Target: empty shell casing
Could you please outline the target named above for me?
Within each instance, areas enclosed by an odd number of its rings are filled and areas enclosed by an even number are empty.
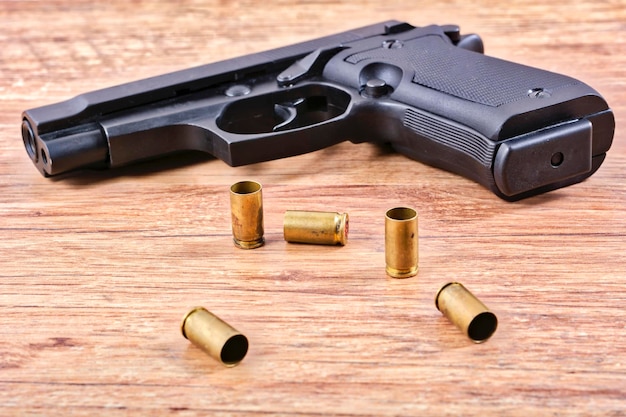
[[[195,307],[184,316],[181,325],[181,329],[183,336],[212,357],[226,366],[236,366],[245,356],[248,349],[248,341],[246,337],[228,324],[207,310],[203,307]]]
[[[347,241],[349,225],[349,216],[345,213],[290,210],[285,212],[284,221],[284,239],[289,242],[331,245],[345,245]]]
[[[474,342],[479,343],[486,341],[495,331],[497,327],[497,317],[486,306],[461,284],[457,282],[452,282],[443,286],[436,295],[435,302],[437,309],[440,311],[453,323]]]
[[[230,191],[230,197],[232,220],[232,226],[233,240],[236,246],[243,249],[252,249],[260,247],[264,244],[263,210],[262,195],[262,185],[253,181],[241,181],[231,186]]]
[[[406,278],[418,274],[418,217],[417,213],[414,209],[405,207],[390,208],[386,213],[385,220],[385,249],[386,271],[389,276],[396,278]]]

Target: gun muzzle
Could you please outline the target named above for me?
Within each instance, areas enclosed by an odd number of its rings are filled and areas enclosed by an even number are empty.
[[[53,138],[48,137],[44,140],[39,137],[28,118],[24,118],[22,125],[22,137],[26,151],[37,168],[45,177],[84,168],[105,167],[108,163],[108,148],[106,140],[98,129],[87,129],[71,134],[58,135]]]
[[[252,181],[241,181],[231,186],[230,193],[233,241],[237,247],[244,249],[252,249],[260,247],[264,244],[263,210],[262,195],[262,187],[260,183]]]

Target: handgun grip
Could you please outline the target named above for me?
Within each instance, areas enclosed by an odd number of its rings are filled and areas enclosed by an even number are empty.
[[[599,167],[612,141],[614,126],[613,115],[603,98],[592,88],[570,77],[490,57],[455,45],[440,26],[431,26],[354,42],[330,60],[323,71],[324,79],[354,88],[370,103],[361,105],[388,109],[386,117],[377,117],[377,123],[367,120],[368,124],[376,128],[369,133],[373,139],[388,141],[398,151],[420,161],[455,172],[483,184],[505,199],[514,200],[580,181],[589,176]]]

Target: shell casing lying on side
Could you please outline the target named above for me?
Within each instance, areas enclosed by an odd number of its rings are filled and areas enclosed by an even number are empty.
[[[345,213],[291,210],[285,211],[284,222],[284,239],[289,242],[331,245],[345,245],[347,242],[349,226],[349,216]]]
[[[390,208],[386,213],[385,220],[385,252],[386,270],[387,274],[394,278],[406,278],[414,276],[418,273],[418,214],[414,209],[405,207]]]
[[[232,185],[230,189],[230,199],[232,219],[232,226],[233,240],[236,246],[243,249],[252,249],[260,247],[264,244],[264,237],[262,191],[262,187],[260,183],[252,181],[242,181]]]
[[[210,312],[203,307],[195,307],[186,314],[183,319],[181,325],[181,329],[183,336],[212,357],[226,366],[236,366],[245,356],[248,349],[248,342],[247,338],[235,329],[215,315]]]
[[[436,295],[435,302],[437,309],[442,312],[445,316],[473,341],[477,343],[483,342],[490,338],[497,328],[497,317],[486,306],[461,284],[457,282],[452,282],[443,286]]]

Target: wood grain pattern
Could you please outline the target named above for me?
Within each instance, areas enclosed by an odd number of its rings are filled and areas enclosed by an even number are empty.
[[[437,416],[624,415],[626,411],[626,173],[626,144],[623,127],[626,113],[626,4],[622,1],[551,1],[405,2],[268,1],[156,2],[110,0],[106,2],[56,0],[0,3],[0,224],[0,415],[128,415]],[[585,183],[512,204],[503,202],[474,182],[409,160],[376,145],[344,143],[312,154],[237,168],[198,155],[181,156],[111,172],[91,172],[58,180],[43,179],[29,161],[19,135],[21,110],[62,100],[93,89],[288,44],[392,18],[419,25],[453,23],[482,36],[490,55],[574,76],[599,89],[617,113],[616,138],[604,166]],[[246,334],[252,344],[248,356],[234,369],[225,368],[183,339],[178,328],[183,314],[194,305],[203,305]],[[459,279],[499,316],[499,329],[487,343],[474,346],[435,309],[433,298],[440,285]],[[420,273],[415,279],[393,280],[384,272],[384,212],[397,204],[414,206],[420,214]],[[231,242],[228,186],[241,179],[255,179],[264,185],[266,246],[252,251],[237,250]],[[350,239],[345,248],[288,244],[282,240],[282,215],[288,209],[348,211],[351,219]]]

